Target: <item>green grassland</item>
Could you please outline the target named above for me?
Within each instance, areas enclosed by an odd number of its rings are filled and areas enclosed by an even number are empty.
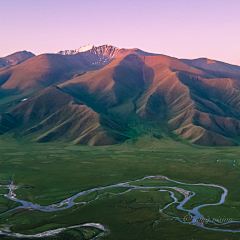
[[[140,186],[150,186],[154,187],[161,186],[167,186],[172,187],[183,188],[184,190],[193,191],[195,194],[184,206],[185,209],[192,209],[197,206],[201,204],[214,203],[216,203],[220,201],[221,195],[223,192],[223,190],[219,188],[214,187],[202,186],[191,186],[176,183],[163,179],[147,179],[140,182],[136,182],[135,185]]]
[[[122,182],[131,181],[150,175],[164,175],[171,179],[186,183],[211,183],[223,186],[229,190],[225,203],[219,206],[211,206],[202,208],[200,212],[206,216],[213,217],[231,218],[240,221],[240,196],[238,187],[240,183],[240,147],[229,147],[207,148],[196,146],[180,141],[176,141],[166,138],[151,141],[152,137],[146,136],[140,142],[130,141],[120,145],[101,147],[78,146],[63,142],[53,143],[35,143],[20,141],[7,134],[0,137],[0,179],[6,181],[12,181],[20,187],[14,191],[19,199],[30,201],[44,206],[59,202],[82,191],[101,186],[106,186]],[[184,217],[185,212],[176,209],[174,203],[161,214],[158,210],[173,201],[168,192],[134,190],[120,195],[114,195],[128,189],[113,188],[81,196],[75,200],[78,204],[68,209],[50,213],[21,209],[0,216],[0,227],[7,225],[11,226],[12,231],[25,234],[34,234],[49,230],[92,222],[103,224],[110,230],[110,234],[101,239],[132,239],[165,239],[195,239],[240,239],[240,233],[229,233],[207,230],[191,225],[182,223],[175,220],[170,216]],[[170,182],[164,182],[170,186],[181,187],[197,193],[184,207],[190,209],[200,204],[218,202],[222,192],[219,188],[181,185]],[[53,237],[43,238],[53,240],[70,239],[91,239],[100,230],[96,229],[70,229]],[[0,195],[0,213],[12,208],[16,204]],[[161,185],[159,180],[149,179],[136,183],[157,186]],[[182,195],[174,190],[175,196],[180,200],[184,199]],[[17,239],[0,235],[0,239]],[[101,194],[96,201],[96,194]],[[90,201],[87,205],[80,203]],[[27,184],[31,188],[24,188]],[[235,166],[232,165],[235,159]]]

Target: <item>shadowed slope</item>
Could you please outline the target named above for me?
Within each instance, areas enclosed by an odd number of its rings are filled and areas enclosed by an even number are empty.
[[[8,68],[4,68],[0,70],[0,83],[2,91],[11,90],[11,94],[15,92],[29,91],[42,89],[53,84],[58,84],[65,81],[83,74],[87,71],[99,69],[106,65],[114,59],[117,58],[121,58],[133,52],[142,55],[152,55],[137,49],[120,49],[110,46],[104,45],[85,52],[81,52],[76,54],[65,55],[57,54],[43,54],[32,58],[19,65]],[[20,59],[19,54],[21,53],[16,53],[11,55],[11,59]]]
[[[160,140],[164,135],[175,139],[184,138],[194,143],[209,146],[237,145],[237,140],[240,134],[240,83],[238,79],[238,66],[226,65],[222,70],[227,69],[233,73],[223,72],[230,77],[218,77],[224,73],[218,71],[219,63],[208,60],[206,64],[218,64],[211,69],[204,66],[206,60],[199,60],[194,63],[162,55],[155,55],[144,52],[138,49],[120,49],[105,45],[74,53],[58,54],[44,54],[30,59],[19,65],[0,70],[0,82],[2,90],[29,91],[44,89],[35,95],[22,102],[11,102],[10,106],[17,106],[3,116],[5,122],[2,126],[7,125],[6,131],[13,127],[23,135],[41,142],[59,140],[68,140],[80,144],[101,145],[116,144],[130,138],[141,141],[143,134]],[[45,88],[52,84],[58,84],[59,88],[55,87]]]
[[[223,107],[206,97],[196,93],[192,88],[193,82],[195,78],[201,78],[201,85],[205,84],[204,79],[211,82],[211,75],[188,65],[177,59],[161,55],[157,56],[141,56],[132,54],[125,57],[117,59],[98,71],[91,72],[61,84],[60,87],[93,106],[99,107],[105,111],[109,116],[113,116],[127,122],[129,127],[133,128],[136,132],[141,132],[139,125],[144,124],[150,125],[155,129],[161,129],[166,128],[190,140],[194,143],[205,145],[236,145],[234,142],[224,137],[236,137],[238,133],[233,134],[233,129],[239,129],[237,119],[230,119],[231,124],[226,122],[221,124],[222,119],[217,118],[214,114],[220,114],[226,111]],[[227,88],[227,80],[219,79],[217,83],[218,87]],[[211,124],[203,124],[204,121],[199,121],[199,116],[205,119],[210,118],[212,122]],[[208,92],[203,89],[199,91],[206,95]],[[219,127],[214,126],[218,121]],[[206,138],[211,139],[206,142]],[[205,112],[206,116],[201,112]],[[223,132],[222,128],[226,129]]]
[[[128,137],[122,134],[128,130],[105,116],[97,113],[80,101],[63,92],[59,88],[53,87],[48,87],[35,96],[21,103],[15,108],[9,112],[12,118],[16,122],[16,126],[21,135],[26,135],[31,138],[35,138],[38,142],[45,142],[57,140],[64,140],[73,141],[77,143],[95,145],[105,145],[114,144],[126,140]],[[114,126],[112,128],[108,126]]]
[[[0,134],[2,134],[8,131],[14,127],[15,125],[15,123],[11,116],[8,115],[10,114],[0,114]]]
[[[95,103],[105,109],[120,105],[122,103],[128,99],[138,96],[143,89],[145,84],[145,80],[143,74],[144,63],[143,59],[139,55],[132,54],[125,57],[117,59],[113,61],[109,64],[103,68],[97,71],[89,72],[84,75],[65,82],[59,86],[67,91],[69,91],[85,101],[91,102]]]
[[[153,83],[142,95],[138,102],[138,108],[137,112],[139,116],[155,122],[157,119],[160,126],[164,120],[170,130],[174,130],[176,134],[179,134],[197,144],[210,146],[217,145],[237,145],[232,141],[227,139],[216,133],[223,134],[215,128],[211,128],[203,125],[198,126],[199,122],[196,119],[197,113],[199,108],[195,98],[193,96],[191,89],[184,81],[179,81],[179,76],[188,76],[194,76],[209,77],[209,75],[200,70],[193,68],[181,63],[178,59],[176,59],[164,56],[158,56],[154,57],[145,57],[145,63],[154,70],[154,76]],[[212,109],[216,108],[218,111],[222,112],[224,111],[213,103]],[[185,129],[186,126],[188,134],[185,134],[185,130],[180,129]],[[232,137],[232,135],[222,134],[225,136]],[[210,140],[206,141],[204,140],[209,137]],[[201,99],[206,102],[208,100]]]

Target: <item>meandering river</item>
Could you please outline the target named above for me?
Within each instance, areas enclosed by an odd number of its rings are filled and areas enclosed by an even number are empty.
[[[9,189],[9,193],[4,195],[7,198],[13,201],[18,202],[23,205],[0,214],[1,216],[9,212],[15,211],[17,209],[26,209],[37,210],[45,212],[49,212],[58,211],[70,208],[77,203],[73,202],[76,198],[82,195],[97,191],[104,190],[111,188],[120,187],[129,188],[128,190],[120,193],[110,193],[116,195],[124,194],[134,189],[144,190],[151,189],[159,189],[159,191],[165,191],[169,192],[171,197],[172,197],[173,201],[167,205],[162,209],[159,209],[159,212],[161,212],[176,202],[178,204],[177,209],[181,210],[186,211],[186,218],[182,219],[178,217],[172,217],[184,224],[192,224],[205,229],[217,231],[230,232],[240,232],[240,230],[235,230],[215,228],[217,226],[224,225],[232,223],[240,223],[240,221],[227,221],[223,223],[218,222],[205,218],[199,211],[200,208],[207,206],[214,206],[223,204],[228,193],[227,189],[221,186],[213,184],[207,184],[201,183],[195,184],[191,184],[179,182],[160,175],[155,176],[147,176],[143,178],[132,181],[121,183],[116,184],[103,187],[99,187],[84,191],[80,192],[73,196],[64,200],[57,204],[53,204],[48,206],[41,206],[27,201],[21,200],[17,198],[14,192],[18,187],[12,183],[10,185],[0,186],[0,187]],[[219,188],[223,190],[220,201],[217,203],[202,204],[190,210],[183,208],[183,205],[192,198],[195,194],[195,192],[186,190],[184,188],[164,186],[158,186],[152,187],[135,185],[137,182],[152,178],[162,179],[182,185],[192,186],[196,186],[200,185],[202,186]],[[18,233],[14,233],[9,230],[11,229],[4,229],[0,230],[0,235],[4,235],[19,238],[40,238],[55,235],[68,229],[73,228],[90,226],[103,230],[100,234],[92,239],[96,239],[107,235],[110,231],[103,225],[99,223],[89,223],[75,226],[71,226],[67,228],[61,228],[40,233],[33,235],[26,235]],[[179,201],[171,190],[177,191],[181,193],[185,196],[184,200]],[[204,223],[211,223],[216,226],[214,228],[206,227],[205,228]],[[98,196],[94,199],[94,200],[98,200]]]

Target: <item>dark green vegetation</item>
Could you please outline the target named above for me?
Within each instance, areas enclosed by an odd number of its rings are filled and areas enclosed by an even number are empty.
[[[127,181],[132,181],[150,175],[163,175],[175,180],[187,183],[212,183],[224,186],[229,192],[224,205],[202,208],[201,211],[204,215],[215,218],[231,218],[239,221],[240,211],[239,177],[240,164],[238,157],[240,151],[238,147],[206,148],[175,142],[167,137],[160,140],[149,141],[147,137],[142,137],[142,141],[135,141],[109,147],[99,147],[79,146],[62,143],[32,143],[13,140],[10,135],[3,135],[0,140],[0,178],[5,180],[12,181],[20,187],[15,192],[18,198],[27,200],[42,205],[47,205],[59,202],[81,191],[96,187],[109,185]],[[3,228],[6,224],[11,225],[12,231],[27,234],[34,234],[49,230],[92,222],[104,224],[112,233],[102,239],[200,239],[239,239],[239,233],[225,233],[201,229],[195,226],[184,224],[172,219],[171,216],[177,216],[184,217],[185,213],[176,209],[173,204],[162,213],[158,213],[160,204],[162,208],[172,200],[167,192],[157,192],[152,190],[147,192],[134,190],[128,193],[116,196],[108,193],[100,195],[99,199],[88,204],[78,204],[67,210],[48,213],[20,209],[0,217],[0,224]],[[209,203],[218,201],[221,193],[199,186],[191,188],[200,198],[193,198],[189,203],[188,208],[194,207],[198,203]],[[75,228],[48,239],[74,239],[73,235],[77,236],[76,239],[84,239]],[[79,198],[77,202],[95,199],[95,194],[84,199]],[[116,188],[114,193],[120,193],[120,189]],[[14,239],[7,237],[1,236],[1,239]],[[178,193],[177,198],[181,199],[182,195]],[[34,188],[26,188],[26,186],[34,186]],[[9,206],[5,203],[1,202],[2,205]],[[235,167],[232,165],[235,159]],[[141,146],[148,142],[145,147]],[[184,184],[184,189],[188,188]]]
[[[20,202],[19,204],[8,199],[3,196],[0,196],[0,213],[2,213],[15,208],[18,206],[21,206]],[[6,194],[6,193],[7,192],[3,193]]]
[[[221,194],[223,193],[223,190],[218,188],[213,187],[199,186],[192,186],[184,185],[168,181],[164,179],[148,179],[140,182],[138,182],[134,185],[141,186],[150,186],[154,187],[161,186],[168,186],[172,187],[183,188],[183,189],[191,192],[192,191],[196,193],[184,206],[185,209],[192,209],[197,206],[201,204],[210,203],[216,203],[220,201]],[[178,197],[179,201],[182,197]]]

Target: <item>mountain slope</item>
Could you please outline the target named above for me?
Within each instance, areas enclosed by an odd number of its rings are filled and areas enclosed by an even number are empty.
[[[147,53],[137,49],[121,49],[107,45],[97,47],[90,45],[71,51],[64,51],[57,54],[43,54],[27,60],[21,64],[0,70],[0,78],[1,92],[7,95],[17,93],[31,93],[24,101],[16,97],[6,106],[1,106],[2,112],[0,126],[1,134],[9,131],[39,142],[64,140],[73,142],[77,144],[102,145],[116,144],[127,140],[132,141],[140,141],[146,136],[153,138],[157,141],[165,136],[178,140],[186,139],[192,143],[207,146],[237,146],[240,133],[240,80],[239,67],[219,62],[204,59],[192,60],[182,60],[167,56]]]
[[[240,74],[240,66],[230,64],[218,61],[205,58],[201,58],[192,60],[182,59],[183,62],[189,65],[202,70],[210,74],[216,78],[231,78],[237,80],[235,83],[239,88]]]
[[[201,95],[201,91],[205,91],[212,86],[206,86],[206,81],[211,82],[211,75],[203,71],[190,66],[177,59],[161,55],[157,56],[143,56],[131,54],[115,60],[100,70],[88,73],[63,83],[59,87],[94,106],[96,105],[105,111],[109,115],[119,118],[128,122],[128,126],[138,132],[142,131],[139,125],[144,124],[151,125],[156,129],[161,129],[166,128],[187,139],[194,143],[213,146],[216,145],[236,145],[236,143],[227,138],[239,135],[226,134],[234,126],[239,130],[238,120],[231,112],[229,121],[233,124],[225,124],[220,116],[225,111],[223,107],[213,101],[209,101],[209,98]],[[199,120],[200,116],[205,119],[210,117],[222,127],[215,128],[205,124]],[[228,79],[217,80],[216,86],[222,81],[222,85],[226,88]],[[196,79],[201,79],[202,89],[198,85],[193,89],[193,85],[197,83]],[[225,126],[225,131],[219,130]],[[230,91],[238,91],[234,88]],[[211,139],[207,143],[206,138]],[[227,102],[227,98],[223,100]],[[199,92],[196,95],[195,91]],[[213,115],[218,114],[218,116]]]
[[[18,106],[13,109],[8,113],[12,120],[16,123],[14,127],[18,130],[18,134],[32,138],[39,142],[45,142],[57,140],[64,140],[73,141],[77,144],[102,145],[116,144],[117,143],[128,139],[127,135],[122,134],[127,131],[127,129],[105,116],[97,113],[86,105],[85,103],[78,100],[56,87],[50,87],[41,91],[36,95],[19,104]]]
[[[65,56],[53,54],[43,54],[32,58],[16,66],[11,67],[7,69],[0,69],[0,82],[2,90],[11,89],[18,91],[22,91],[37,90],[63,81],[71,78],[77,75],[82,74],[89,68],[94,69],[89,62],[85,61],[85,59],[80,57],[70,56]]]
[[[222,72],[226,72],[231,73],[240,74],[240,67],[236,65],[233,65],[226,63],[218,61],[205,58],[201,58],[197,59],[190,60],[186,59],[182,59],[183,62],[195,67],[207,70],[217,71]]]
[[[138,49],[120,49],[110,46],[101,46],[99,47],[93,47],[91,50],[82,52],[75,54],[43,54],[32,58],[16,66],[0,69],[0,84],[2,91],[10,90],[14,93],[18,92],[40,90],[53,84],[57,84],[83,74],[87,71],[99,69],[111,62],[114,58],[118,58],[126,55],[131,52],[135,52],[142,55],[148,54]]]
[[[25,51],[20,51],[22,52],[17,52],[2,58],[0,58],[0,68],[13,66],[21,63],[35,56],[33,53]]]

